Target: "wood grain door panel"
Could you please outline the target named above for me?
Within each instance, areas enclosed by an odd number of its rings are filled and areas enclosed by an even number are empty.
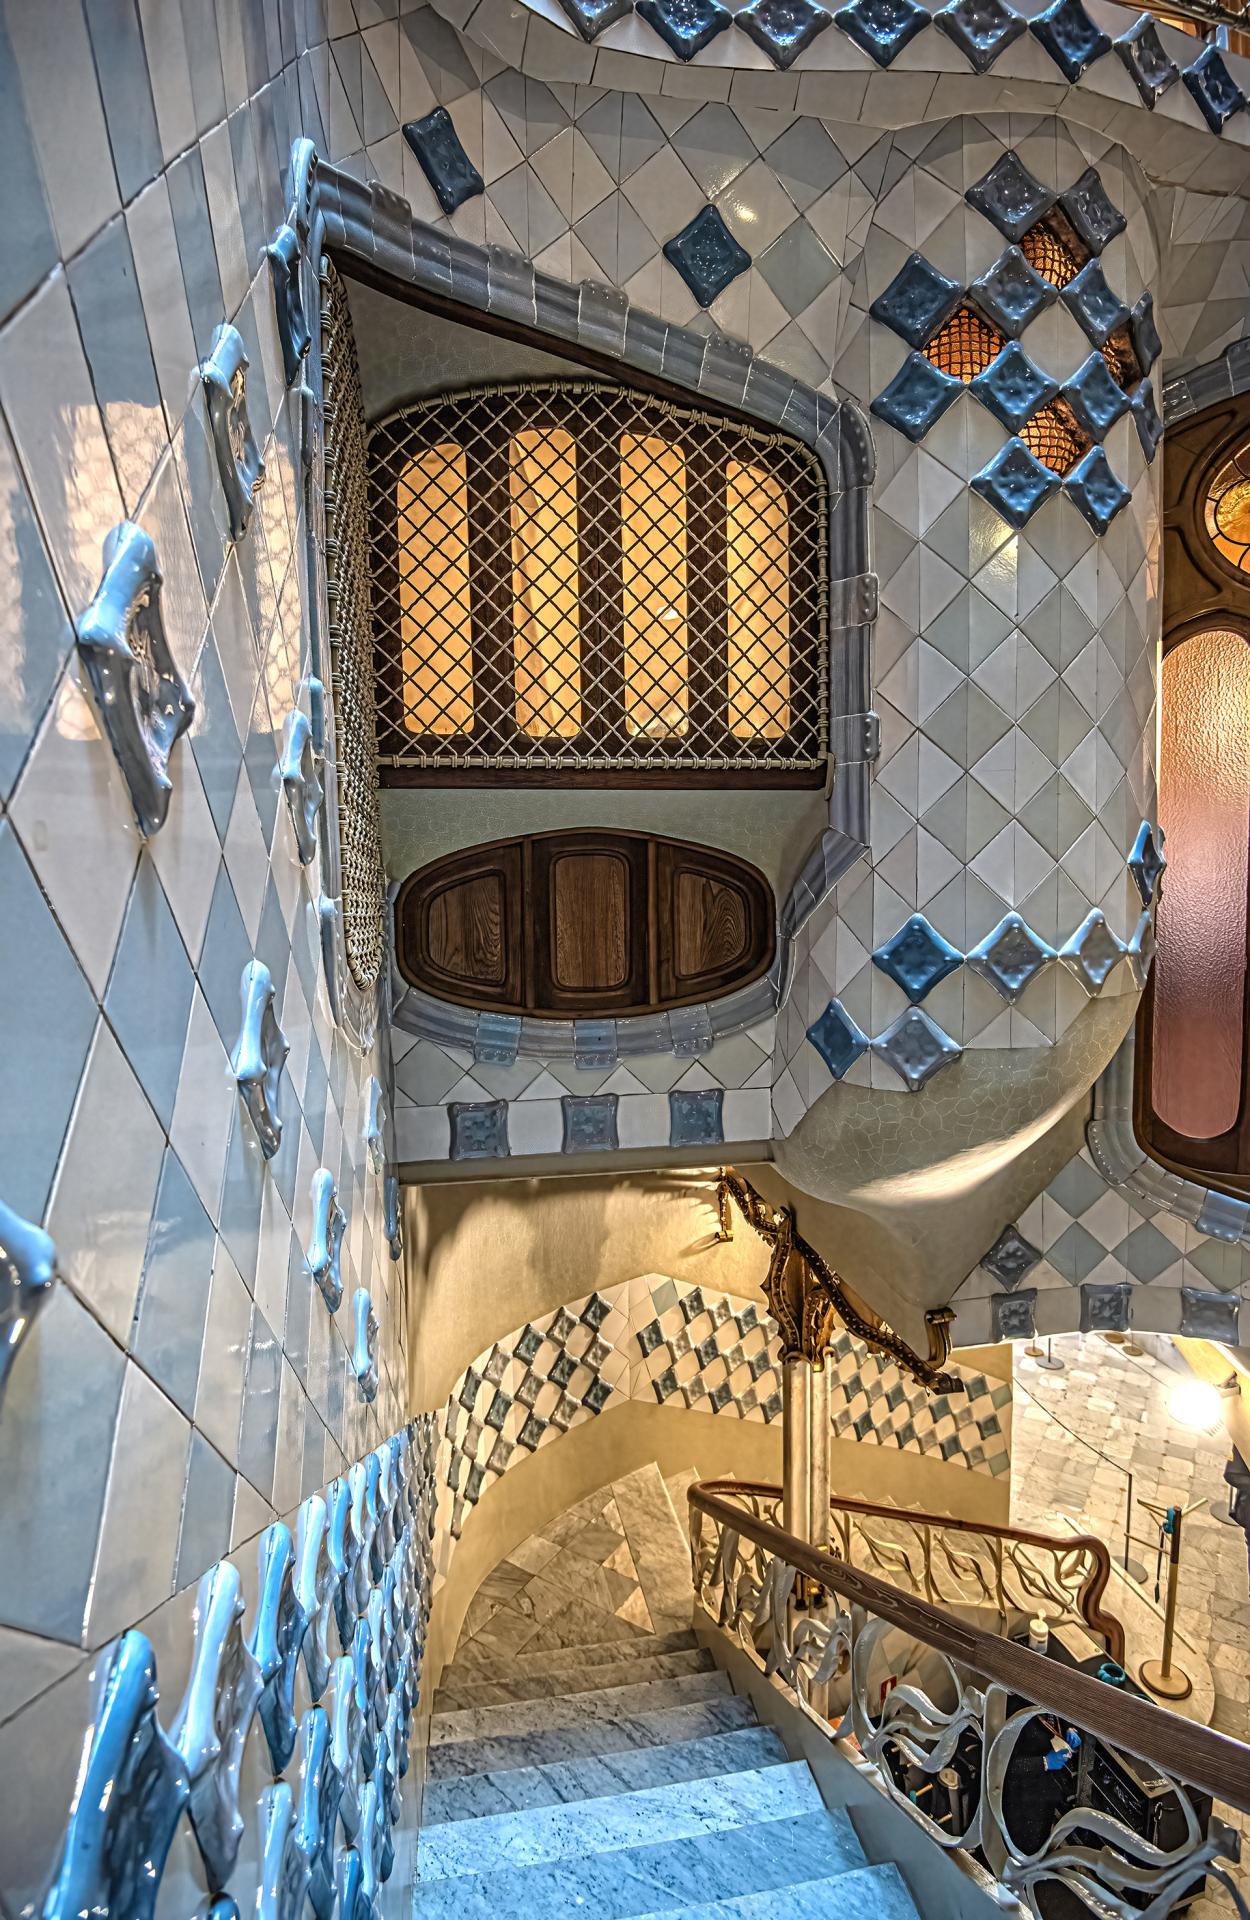
[[[593,828],[524,837],[469,849],[433,864],[405,881],[396,902],[396,955],[403,977],[437,998],[487,1010],[522,1011],[538,1017],[605,1018],[653,1011],[715,998],[759,976],[773,960],[776,914],[771,889],[760,872],[732,855],[654,836]]]

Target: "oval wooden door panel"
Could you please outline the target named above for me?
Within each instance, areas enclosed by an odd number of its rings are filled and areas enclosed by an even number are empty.
[[[549,1017],[580,1018],[645,1012],[717,998],[765,972],[775,951],[775,916],[772,890],[759,871],[729,854],[655,836],[585,829],[492,843],[449,856],[409,877],[396,901],[396,951],[400,971],[413,985],[456,1004]]]

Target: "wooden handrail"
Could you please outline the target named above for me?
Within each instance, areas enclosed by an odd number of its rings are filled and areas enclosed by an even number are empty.
[[[986,1682],[1009,1689],[1069,1725],[1095,1735],[1167,1775],[1175,1776],[1229,1806],[1250,1814],[1250,1746],[1068,1668],[1026,1647],[973,1627],[942,1610],[803,1541],[773,1523],[760,1520],[732,1501],[745,1494],[776,1491],[731,1479],[693,1483],[686,1494],[691,1508],[758,1546],[843,1599],[896,1626]]]
[[[1125,1628],[1116,1615],[1103,1611],[1099,1604],[1110,1582],[1112,1561],[1107,1545],[1095,1535],[1079,1534],[1056,1536],[1003,1524],[946,1516],[927,1511],[874,1503],[851,1497],[837,1496],[830,1499],[831,1510],[1014,1541],[1054,1551],[1084,1550],[1095,1564],[1078,1591],[1077,1601],[1083,1621],[1105,1641],[1110,1658],[1122,1664],[1125,1653]],[[781,1500],[784,1490],[776,1484],[736,1481],[730,1483],[739,1494]]]

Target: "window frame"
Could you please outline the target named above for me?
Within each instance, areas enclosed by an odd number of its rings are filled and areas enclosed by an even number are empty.
[[[370,427],[369,524],[375,603],[375,679],[379,737],[378,778],[382,787],[465,785],[820,788],[827,780],[829,755],[828,482],[818,457],[799,440],[734,417],[658,398],[627,380],[607,381],[593,376],[529,380],[435,396],[395,411]],[[493,616],[512,600],[510,449],[515,433],[541,426],[571,432],[577,449],[582,726],[576,735],[533,737],[516,726],[485,754],[473,734],[412,736],[412,753],[387,751],[403,726],[402,643],[378,609],[400,607],[399,471],[386,467],[381,478],[375,450],[383,435],[408,431],[412,456],[457,438],[456,418],[500,400],[494,419],[466,434],[470,599],[474,708],[516,710],[514,631]],[[724,722],[709,751],[707,722],[689,726],[697,749],[683,749],[684,736],[639,736],[631,753],[625,721],[626,635],[622,557],[620,428],[585,422],[582,397],[588,389],[628,395],[636,416],[627,430],[680,445],[685,465],[687,553],[707,556],[686,566],[688,713],[693,717],[718,707]],[[789,727],[781,738],[735,736],[730,730],[727,560],[729,463],[736,457],[767,472],[805,467],[811,483],[801,495],[782,479],[788,512],[790,602]],[[721,440],[716,453],[696,431],[709,423]]]

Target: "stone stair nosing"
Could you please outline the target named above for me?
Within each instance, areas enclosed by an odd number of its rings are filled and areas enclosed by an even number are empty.
[[[430,1746],[499,1733],[540,1731],[550,1727],[610,1721],[618,1716],[628,1717],[656,1708],[712,1698],[732,1691],[725,1674],[715,1671],[543,1699],[441,1713],[436,1695],[429,1733]]]
[[[448,1743],[429,1749],[426,1776],[432,1782],[485,1773],[539,1766],[690,1741],[755,1726],[757,1717],[750,1702],[725,1690],[710,1698],[681,1705],[672,1705],[606,1722],[546,1729],[530,1733],[509,1733]]]
[[[568,1664],[539,1672],[450,1683],[444,1673],[437,1695],[439,1713],[474,1707],[507,1704],[667,1679],[714,1670],[715,1663],[705,1650],[697,1648],[685,1651],[642,1658],[620,1659],[614,1663],[586,1666]]]
[[[875,1920],[917,1920],[917,1911],[897,1866],[889,1862],[855,1868],[839,1874],[763,1892],[733,1896],[675,1910],[660,1910],[639,1920],[735,1920],[861,1920],[868,1914]]]

